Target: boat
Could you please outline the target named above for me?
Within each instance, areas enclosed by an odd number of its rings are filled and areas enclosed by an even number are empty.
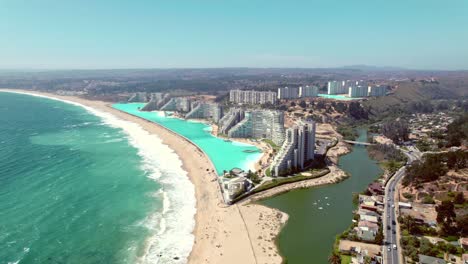
[[[231,140],[227,139],[225,139],[224,142],[233,142]]]

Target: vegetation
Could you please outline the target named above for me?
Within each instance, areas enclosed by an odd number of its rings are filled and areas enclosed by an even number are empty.
[[[349,140],[354,140],[356,139],[358,135],[355,128],[345,125],[338,125],[337,130],[338,133],[342,135],[344,139]]]
[[[280,146],[276,145],[272,140],[268,139],[263,139],[262,141],[268,144],[272,147],[273,150],[278,151],[280,148]]]
[[[447,147],[455,146],[459,146],[461,145],[463,141],[467,141],[468,139],[468,113],[465,113],[464,115],[455,120],[449,125],[447,127],[446,139],[447,143]]]
[[[408,166],[406,172],[406,176],[403,180],[403,185],[407,186],[410,184],[414,184],[433,181],[437,180],[441,176],[446,174],[449,169],[453,169],[457,170],[467,167],[468,153],[460,150],[441,154],[426,154],[423,162],[417,161]]]
[[[382,126],[381,130],[383,135],[384,135],[395,142],[401,142],[406,141],[408,140],[409,132],[408,124],[407,123],[400,120],[396,121],[393,121],[384,123]]]

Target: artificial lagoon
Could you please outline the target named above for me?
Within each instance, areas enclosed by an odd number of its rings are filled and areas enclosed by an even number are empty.
[[[145,119],[154,122],[171,130],[183,136],[191,141],[204,151],[213,163],[219,176],[225,170],[229,170],[236,167],[246,170],[251,169],[253,164],[260,158],[262,154],[258,148],[252,145],[233,141],[225,141],[224,139],[216,137],[211,134],[211,126],[207,124],[200,122],[189,121],[165,115],[163,112],[145,112],[138,110],[146,104],[143,103],[118,103],[111,106],[114,108]]]

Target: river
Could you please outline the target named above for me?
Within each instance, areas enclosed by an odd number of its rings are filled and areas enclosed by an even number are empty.
[[[279,245],[281,255],[286,259],[288,264],[323,264],[328,263],[328,257],[331,253],[335,237],[346,229],[352,222],[352,212],[355,208],[352,202],[352,194],[363,191],[369,183],[376,179],[383,172],[377,162],[369,158],[367,150],[364,146],[355,145],[351,152],[341,157],[338,166],[352,176],[337,184],[293,191],[264,200],[262,204],[275,208],[287,213],[290,217],[287,223],[280,233],[277,241]],[[358,141],[367,141],[367,129],[358,129]]]

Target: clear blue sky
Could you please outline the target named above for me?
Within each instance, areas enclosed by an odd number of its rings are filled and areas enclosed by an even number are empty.
[[[302,1],[208,0],[47,0],[0,0],[0,69],[36,68],[161,68],[184,67],[331,67],[361,64],[381,66],[395,66],[420,69],[468,69],[468,0],[306,0]]]

